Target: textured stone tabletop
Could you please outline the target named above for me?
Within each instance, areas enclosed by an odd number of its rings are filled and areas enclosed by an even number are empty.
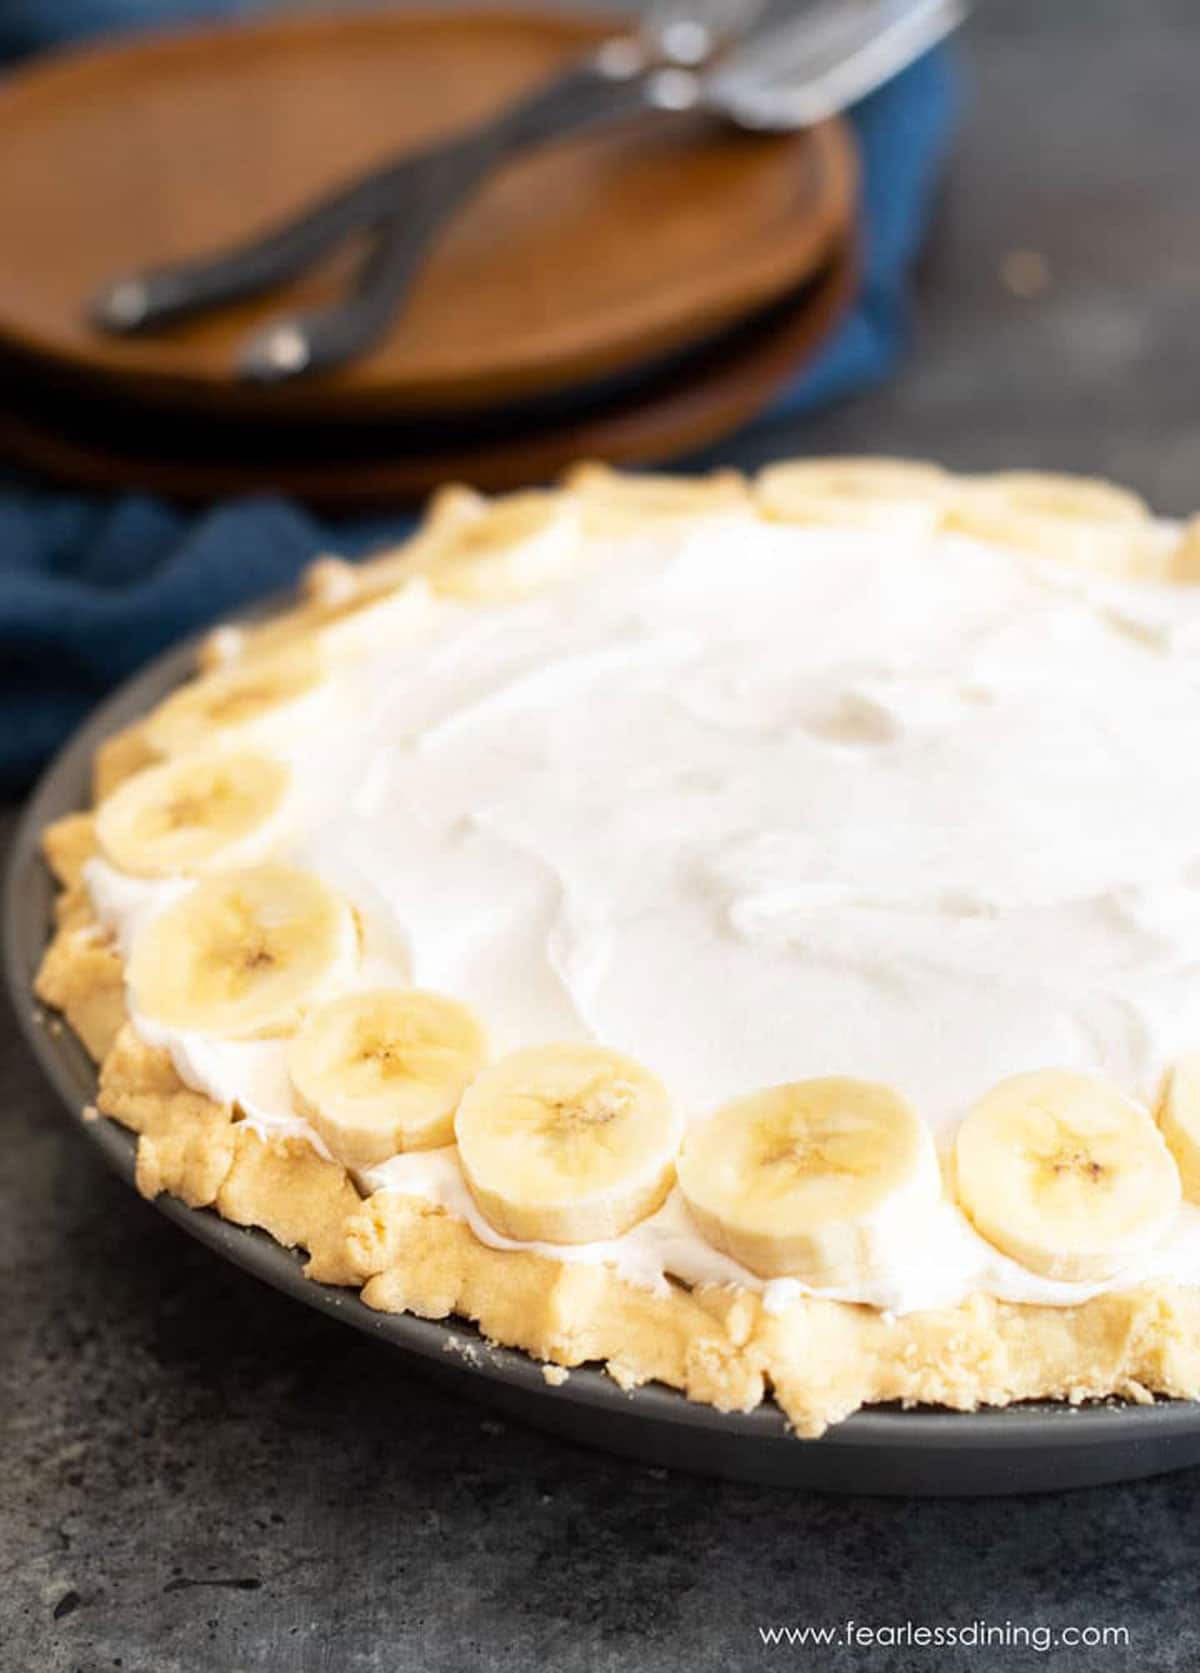
[[[1056,1498],[926,1502],[818,1497],[691,1479],[606,1458],[492,1419],[485,1409],[426,1386],[396,1357],[231,1270],[118,1184],[60,1113],[2,1006],[0,1010],[0,1673],[470,1673],[591,1673],[796,1667],[923,1673],[925,1669],[1185,1670],[1200,1667],[1200,1472]],[[1200,204],[1194,187],[1200,144],[1200,38],[1193,0],[999,0],[971,28],[973,104],[921,285],[914,354],[891,385],[819,421],[760,433],[724,455],[746,463],[798,448],[926,454],[966,467],[1031,464],[1090,470],[1132,482],[1168,512],[1200,505]],[[838,1627],[848,1618],[881,1628],[903,1624],[1124,1628],[1129,1647],[1037,1649],[764,1648],[757,1629],[774,1624]]]

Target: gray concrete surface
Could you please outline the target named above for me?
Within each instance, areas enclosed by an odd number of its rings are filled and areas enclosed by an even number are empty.
[[[1187,1670],[1199,1665],[1200,1476],[1195,1473],[1064,1497],[997,1502],[897,1502],[809,1497],[654,1473],[496,1422],[482,1409],[425,1386],[392,1356],[229,1270],[116,1184],[59,1112],[4,1012],[0,1024],[0,1663],[1,1673],[530,1673],[673,1673],[778,1667],[917,1673],[930,1669]],[[1200,206],[1195,187],[1200,140],[1200,23],[1192,0],[994,0],[971,28],[974,103],[921,281],[913,356],[890,387],[807,425],[759,432],[723,454],[749,463],[790,447],[928,453],[964,467],[1035,463],[1120,475],[1175,512],[1200,504]],[[757,1628],[777,1623],[836,1628],[848,1618],[873,1626],[1117,1627],[1130,1635],[1127,1647],[950,1649],[763,1647]],[[1034,251],[1014,271],[1048,280],[1032,298],[1012,293],[1012,251]]]

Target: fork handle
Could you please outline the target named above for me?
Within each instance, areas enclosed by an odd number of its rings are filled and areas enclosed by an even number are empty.
[[[92,322],[106,331],[124,334],[153,330],[263,293],[301,276],[332,248],[359,231],[381,224],[412,193],[419,198],[425,178],[446,176],[457,159],[466,172],[469,158],[478,157],[486,137],[494,155],[538,142],[553,117],[577,104],[582,111],[607,93],[620,94],[645,80],[646,71],[636,42],[618,40],[541,85],[530,94],[464,134],[399,155],[326,194],[306,210],[212,256],[161,266],[116,280],[97,293],[90,306]]]
[[[254,382],[279,382],[332,369],[366,352],[382,337],[403,303],[436,236],[508,153],[553,140],[589,126],[649,110],[650,72],[614,79],[590,69],[561,79],[497,120],[469,132],[451,147],[429,157],[397,212],[395,198],[377,228],[374,243],[347,297],[325,308],[275,322],[252,339],[239,363],[240,376]]]

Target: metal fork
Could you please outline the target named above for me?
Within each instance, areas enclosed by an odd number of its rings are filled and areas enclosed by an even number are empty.
[[[459,198],[505,154],[535,145],[560,126],[564,113],[574,108],[582,125],[606,94],[659,66],[693,69],[709,62],[723,46],[774,8],[787,9],[794,0],[653,0],[641,21],[610,39],[493,118],[446,142],[404,153],[323,196],[307,210],[216,254],[128,275],[106,285],[90,302],[90,318],[103,330],[123,334],[154,330],[268,291],[299,277],[336,245],[366,229],[406,226],[414,244],[424,226],[431,233],[436,200],[451,179],[462,181]],[[242,364],[243,375],[265,379],[285,377],[359,351],[387,320],[368,307],[352,331],[321,325],[321,315],[272,327],[255,339]],[[385,244],[381,237],[364,262],[354,291],[371,298],[395,265],[399,233]]]
[[[697,32],[694,12],[664,27],[676,30],[671,59],[646,52],[640,40],[632,53],[601,48],[602,72],[589,91],[577,85],[555,86],[516,112],[516,137],[508,114],[443,153],[424,171],[404,212],[385,222],[355,284],[343,300],[318,312],[273,324],[251,341],[240,367],[243,377],[274,382],[339,365],[369,349],[383,334],[408,291],[434,235],[506,151],[577,130],[586,124],[653,112],[703,111],[737,126],[762,131],[786,131],[805,126],[847,107],[921,54],[963,20],[966,0],[822,0],[797,10],[794,0],[755,10],[757,25],[721,54]],[[699,64],[683,63],[692,50],[706,54]]]

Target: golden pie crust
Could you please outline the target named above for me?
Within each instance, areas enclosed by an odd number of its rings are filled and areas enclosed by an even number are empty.
[[[969,1410],[1027,1399],[1200,1397],[1200,1290],[1153,1282],[1066,1307],[1006,1303],[977,1293],[956,1307],[896,1316],[865,1306],[808,1298],[769,1312],[758,1294],[735,1286],[641,1288],[603,1267],[562,1263],[533,1252],[496,1250],[479,1242],[466,1224],[427,1202],[382,1193],[363,1199],[347,1171],[295,1137],[262,1137],[237,1115],[182,1084],[167,1053],[143,1044],[127,1022],[122,959],[95,919],[80,873],[95,844],[92,814],[80,811],[46,829],[43,852],[60,885],[55,930],[36,981],[37,998],[63,1015],[100,1067],[97,1107],[137,1135],[137,1188],[150,1199],[163,1191],[307,1252],[306,1275],[317,1281],[360,1288],[364,1303],[381,1311],[469,1319],[489,1341],[520,1348],[544,1362],[548,1387],[561,1386],[570,1367],[598,1363],[625,1389],[655,1380],[722,1411],[748,1411],[771,1395],[798,1435],[812,1437],[863,1405],[895,1401]],[[1105,524],[1104,568],[1188,580],[1200,564],[1200,532],[1193,526],[1165,544],[1144,508],[1109,485],[1027,476],[986,479],[978,489],[930,468],[879,460],[798,463],[794,478],[774,476],[767,515],[818,521],[879,514],[899,499],[933,504],[944,524],[1073,558],[1073,525],[1093,519]],[[599,467],[581,467],[567,483],[583,500],[589,527],[627,529],[642,517],[700,515],[753,492],[728,473],[692,484],[658,479],[640,505],[638,479],[621,479]],[[93,766],[98,799],[154,757],[137,725],[102,744]],[[425,529],[407,547],[357,571],[352,587],[402,577],[440,514],[436,502]],[[320,560],[294,617],[299,628],[325,582],[330,560]]]

